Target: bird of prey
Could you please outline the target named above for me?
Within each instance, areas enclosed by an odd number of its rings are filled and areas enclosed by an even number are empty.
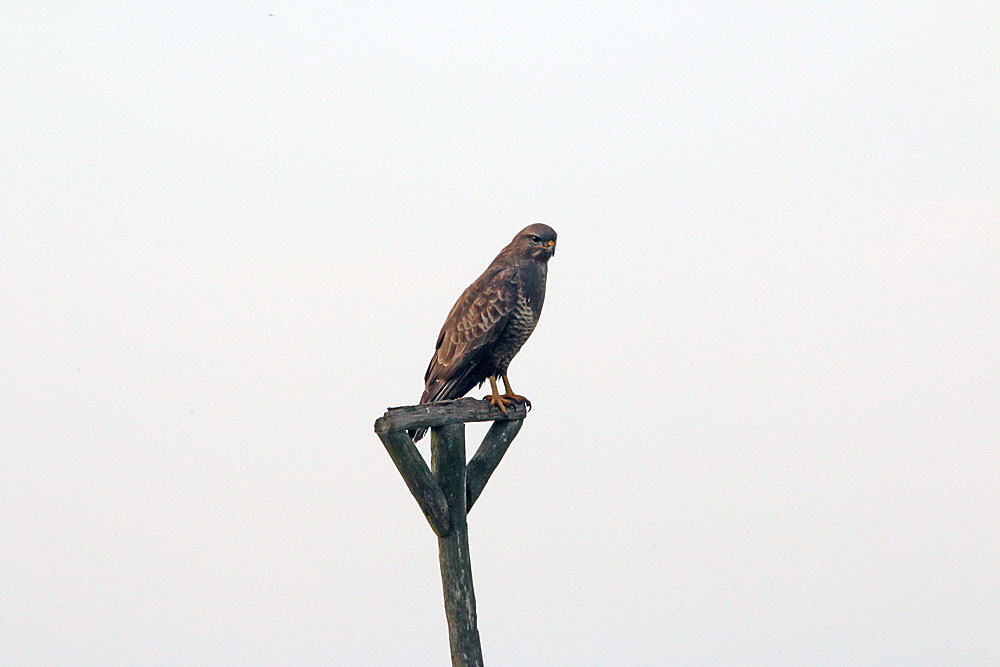
[[[484,398],[507,414],[507,406],[513,402],[524,402],[530,407],[530,401],[512,391],[507,375],[508,365],[535,328],[541,312],[545,294],[548,261],[555,253],[557,234],[550,226],[540,223],[527,226],[500,252],[483,274],[464,291],[452,308],[438,336],[434,352],[425,374],[425,388],[419,403],[459,398],[488,378],[492,394]],[[415,442],[423,436],[427,429],[418,429],[409,433]],[[496,381],[498,376],[504,381],[505,393],[500,395]]]

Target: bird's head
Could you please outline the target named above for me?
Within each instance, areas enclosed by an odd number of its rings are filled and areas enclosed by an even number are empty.
[[[537,223],[528,226],[521,230],[514,238],[509,247],[514,250],[520,256],[525,258],[546,261],[555,254],[557,235],[554,229],[542,223]]]

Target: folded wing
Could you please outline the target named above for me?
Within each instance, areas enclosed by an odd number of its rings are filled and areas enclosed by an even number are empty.
[[[485,379],[493,345],[506,325],[516,304],[517,292],[514,267],[506,267],[484,274],[465,290],[452,309],[441,330],[436,343],[435,351],[425,374],[425,390],[421,398],[421,403],[460,397]]]

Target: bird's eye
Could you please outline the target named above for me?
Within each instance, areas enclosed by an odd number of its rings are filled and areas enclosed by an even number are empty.
[[[535,235],[530,235],[530,239],[533,243],[537,243],[541,240],[539,236]]]

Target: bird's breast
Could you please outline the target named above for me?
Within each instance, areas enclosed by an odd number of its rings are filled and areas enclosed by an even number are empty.
[[[510,362],[534,330],[538,320],[535,310],[523,293],[519,293],[513,310],[507,324],[496,343],[493,356],[499,373],[504,373]]]

